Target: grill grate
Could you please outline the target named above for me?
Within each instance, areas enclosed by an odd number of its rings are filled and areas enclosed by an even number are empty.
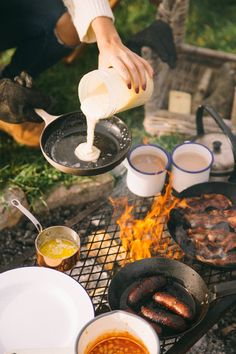
[[[80,233],[82,241],[81,256],[81,261],[69,273],[72,277],[83,285],[89,293],[95,307],[96,315],[109,311],[107,299],[108,287],[111,279],[120,267],[120,261],[119,256],[125,256],[121,247],[116,248],[114,253],[112,241],[116,242],[120,246],[119,228],[116,223],[117,215],[113,213],[113,207],[108,203],[101,211],[94,214],[78,225],[74,225],[75,230]],[[225,270],[209,267],[197,262],[184,258],[183,261],[197,271],[204,279],[207,285],[229,280],[236,277],[236,271],[230,270]],[[153,201],[153,198],[146,198],[141,200],[138,198],[133,200],[131,204],[134,205],[134,214],[135,218],[141,219],[145,217],[146,213],[148,212]],[[111,241],[107,243],[103,241],[96,249],[98,255],[90,259],[91,265],[86,264],[89,260],[89,251],[93,246],[93,241],[88,242],[88,237],[92,234],[96,240],[96,237],[103,239],[104,235],[108,235]],[[179,338],[175,338],[161,341],[161,353],[165,353],[177,342]],[[171,238],[165,225],[162,237]],[[113,263],[111,269],[107,271],[111,264],[109,257],[114,257]],[[103,258],[99,257],[101,253],[107,255]],[[170,245],[175,243],[171,240]],[[161,256],[165,256],[162,252]]]
[[[112,205],[108,202],[104,206],[82,221],[72,226],[80,235],[81,239],[81,250],[80,259],[75,266],[71,270],[67,272],[72,278],[79,282],[87,291],[91,298],[95,308],[96,315],[109,311],[107,298],[108,288],[110,281],[122,265],[122,261],[126,258],[120,242],[118,225],[116,224],[117,216],[114,212]],[[206,266],[198,262],[194,262],[186,258],[182,260],[197,271],[204,279],[207,285],[229,280],[236,278],[236,270],[226,270],[218,269]],[[137,198],[131,201],[134,206],[134,214],[135,218],[141,219],[145,217],[146,213],[148,212],[153,201],[153,198],[147,198],[143,199]],[[179,338],[175,338],[161,341],[161,354],[165,353],[177,342]],[[35,263],[35,258],[28,259],[20,265],[31,265]],[[166,225],[162,237],[170,238]],[[171,240],[170,244],[173,245],[174,241]],[[161,256],[164,256],[163,251]]]

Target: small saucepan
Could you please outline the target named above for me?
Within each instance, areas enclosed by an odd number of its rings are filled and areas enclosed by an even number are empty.
[[[181,262],[174,260],[157,257],[144,259],[128,264],[117,273],[111,282],[108,291],[108,299],[111,310],[118,310],[118,309],[130,311],[130,307],[127,303],[127,297],[131,290],[138,284],[140,280],[155,275],[160,275],[166,278],[168,284],[166,288],[175,286],[179,288],[180,292],[180,298],[183,302],[188,301],[188,304],[194,307],[193,309],[195,313],[191,321],[187,321],[187,326],[184,330],[176,332],[165,331],[164,328],[162,333],[159,333],[160,338],[171,338],[176,337],[191,330],[199,324],[203,320],[207,313],[210,305],[219,298],[229,295],[236,295],[236,280],[216,284],[208,288],[204,280],[195,270]],[[167,291],[164,286],[163,288],[157,290],[158,292]],[[193,305],[189,300],[190,299],[194,300]],[[168,321],[168,315],[171,311],[166,314]]]
[[[68,227],[64,226],[53,226],[43,229],[39,222],[17,199],[13,199],[11,202],[12,205],[17,208],[33,223],[37,230],[38,234],[35,240],[35,245],[38,265],[52,268],[61,271],[66,271],[72,268],[76,263],[79,258],[80,248],[80,238],[78,234],[72,229]]]
[[[97,161],[93,162],[87,162],[79,160],[74,151],[79,144],[85,142],[87,137],[87,128],[86,119],[82,112],[79,111],[59,116],[53,116],[49,114],[41,109],[36,109],[37,114],[44,120],[46,125],[41,135],[40,142],[41,151],[48,162],[57,169],[65,173],[83,176],[90,176],[104,173],[112,169],[122,162],[126,157],[131,145],[131,134],[127,126],[122,120],[115,116],[106,119],[102,119],[96,124],[94,144],[102,151]]]

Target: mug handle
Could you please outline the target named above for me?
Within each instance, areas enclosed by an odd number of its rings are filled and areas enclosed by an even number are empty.
[[[206,112],[212,117],[223,132],[228,138],[230,143],[231,144],[234,158],[234,169],[231,175],[228,180],[229,181],[235,183],[236,183],[236,138],[233,134],[230,129],[224,122],[222,118],[216,111],[214,108],[208,105],[202,105],[198,107],[196,114],[196,119],[197,135],[200,136],[204,135],[205,131],[204,132],[203,119],[203,115],[204,111],[208,111]]]

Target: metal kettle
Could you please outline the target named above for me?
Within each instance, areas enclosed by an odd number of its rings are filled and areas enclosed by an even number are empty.
[[[214,156],[214,163],[211,170],[210,177],[210,181],[228,181],[236,183],[236,136],[232,133],[230,129],[224,122],[221,116],[217,113],[213,107],[206,105],[202,105],[198,107],[196,114],[196,122],[197,136],[191,140],[193,140],[202,144],[208,147],[212,152]],[[204,114],[205,110],[215,121],[222,131],[218,133],[205,133],[204,128],[203,122]]]

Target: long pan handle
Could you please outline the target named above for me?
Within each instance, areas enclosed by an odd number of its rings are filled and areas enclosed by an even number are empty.
[[[236,280],[231,280],[233,281],[221,282],[223,283],[214,284],[211,288],[212,295],[210,301],[214,301],[220,298],[231,295],[236,295]]]
[[[59,117],[60,116],[57,116],[51,115],[42,109],[35,109],[35,111],[44,121],[47,127],[47,125],[48,125]]]
[[[184,354],[188,352],[196,342],[206,334],[220,319],[232,305],[236,304],[236,297],[232,295],[218,301],[218,302],[210,307],[204,319],[195,327],[189,332],[182,336],[165,354]]]

